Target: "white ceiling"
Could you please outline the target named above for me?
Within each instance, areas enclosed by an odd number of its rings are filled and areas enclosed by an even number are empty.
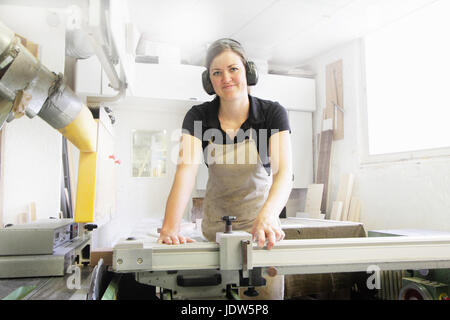
[[[267,60],[272,68],[290,68],[301,67],[308,59],[325,52],[339,45],[357,38],[405,16],[422,7],[441,0],[225,0],[129,0],[128,4],[132,21],[147,40],[175,45],[180,48],[182,60],[190,64],[202,64],[207,45],[218,38],[231,37],[241,42],[251,58]]]
[[[284,71],[300,68],[311,58],[326,52],[335,47],[360,37],[406,16],[419,9],[437,2],[450,0],[115,0],[127,2],[131,20],[146,40],[166,43],[180,48],[182,62],[202,66],[207,45],[218,38],[231,37],[242,43],[250,58],[268,61],[270,70]],[[58,7],[64,8],[70,5],[82,5],[90,0],[0,0],[0,4]]]

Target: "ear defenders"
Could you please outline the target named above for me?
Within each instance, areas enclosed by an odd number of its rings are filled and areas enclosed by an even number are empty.
[[[245,60],[246,76],[248,86],[253,86],[257,84],[258,80],[258,72],[255,64],[251,61]],[[215,92],[209,76],[209,68],[202,73],[202,82],[204,90],[210,95],[216,94]],[[213,45],[216,43],[225,42],[232,42],[235,46],[237,45],[243,51],[241,44],[235,40],[226,38],[224,39],[220,39],[216,41]]]

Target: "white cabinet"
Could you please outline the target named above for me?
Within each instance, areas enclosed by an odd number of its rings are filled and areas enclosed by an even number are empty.
[[[102,68],[101,64],[97,56],[94,55],[86,59],[80,59],[76,60],[75,67],[74,91],[78,94],[85,96],[114,96],[118,94],[118,92],[109,86],[109,80],[106,74]],[[127,89],[126,95],[130,95],[130,82]]]
[[[292,157],[293,163],[293,176],[294,174],[293,188],[306,188],[309,184],[313,183],[313,140],[312,117],[312,112],[290,111],[288,112],[291,130]]]
[[[316,110],[315,93],[315,79],[307,78],[302,78],[287,76],[268,74],[263,74],[259,76],[258,84],[256,86],[250,87],[250,94],[260,98],[273,101],[277,101],[284,107],[289,110],[309,111],[312,112]]]
[[[126,97],[178,100],[196,101],[200,102],[212,100],[212,96],[208,95],[204,90],[202,84],[202,73],[206,68],[199,66],[176,64],[157,64],[135,63],[130,70],[129,74],[133,79],[126,80],[133,85],[127,89]],[[116,96],[118,92],[109,87],[109,81],[101,66],[97,56],[93,56],[83,60],[77,60],[75,70],[75,91],[83,95],[106,96]]]
[[[202,86],[202,73],[205,69],[204,67],[188,65],[176,64],[171,65],[155,64],[147,64],[139,63],[135,65],[135,78],[133,94],[135,97],[183,100],[200,101],[208,101],[212,99],[204,90]]]

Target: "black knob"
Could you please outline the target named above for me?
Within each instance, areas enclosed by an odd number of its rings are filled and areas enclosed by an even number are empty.
[[[97,228],[97,225],[95,224],[87,224],[83,227],[87,230],[89,231],[93,231],[92,230]]]
[[[247,290],[243,293],[247,296],[251,297],[255,297],[259,295],[259,294],[255,289],[254,287],[248,287],[248,290]]]
[[[222,220],[226,222],[225,225],[225,233],[232,233],[232,221],[235,221],[236,219],[236,217],[234,216],[224,216],[223,215]]]

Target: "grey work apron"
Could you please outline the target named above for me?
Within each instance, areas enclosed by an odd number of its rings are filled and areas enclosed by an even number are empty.
[[[233,230],[243,230],[250,233],[252,228],[253,223],[266,200],[272,183],[272,177],[268,175],[259,157],[255,142],[252,138],[252,130],[250,130],[250,138],[235,144],[215,144],[210,141],[207,152],[211,155],[212,164],[210,161],[208,168],[209,178],[207,183],[205,196],[203,206],[203,211],[202,230],[203,234],[208,241],[215,241],[216,233],[225,231],[225,224],[222,220],[222,216],[236,216],[236,220],[233,224]]]
[[[236,221],[233,222],[233,230],[242,230],[250,233],[255,220],[266,200],[272,183],[272,177],[268,175],[259,157],[255,142],[252,138],[252,130],[250,130],[250,138],[240,143],[219,145],[210,141],[207,152],[211,152],[211,159],[215,161],[214,163],[209,162],[208,170],[209,176],[203,206],[202,233],[208,241],[216,241],[216,232],[223,232],[226,224],[222,220],[222,216],[236,216]],[[284,300],[284,276],[277,276],[273,277],[265,276],[267,285],[257,289],[259,296],[251,298],[244,295],[245,289],[238,289],[241,299],[249,300],[253,299],[270,300]]]

